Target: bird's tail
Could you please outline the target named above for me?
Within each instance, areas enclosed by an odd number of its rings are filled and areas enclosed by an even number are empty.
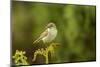
[[[39,39],[41,38],[37,39],[32,43],[34,44],[38,43],[41,39]]]

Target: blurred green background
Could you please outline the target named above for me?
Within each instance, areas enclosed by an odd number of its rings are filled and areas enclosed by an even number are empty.
[[[33,55],[33,51],[35,51],[37,49],[42,47],[43,49],[43,46],[39,44],[35,46],[32,44],[35,39],[45,30],[45,26],[50,22],[52,22],[56,24],[58,31],[57,37],[56,38],[54,42],[61,44],[59,48],[55,48],[55,51],[56,59],[53,59],[51,58],[52,61],[49,63],[58,63],[69,62],[86,61],[95,61],[96,59],[96,6],[84,5],[65,4],[49,3],[30,2],[16,1],[12,1],[11,12],[11,22],[12,28],[11,26],[12,32],[12,55],[14,55],[16,50],[21,50],[26,51],[26,55],[28,58],[29,65],[30,64],[38,64],[45,63],[44,57],[38,56],[37,61],[33,62],[32,61]],[[12,60],[13,62],[14,64],[14,60]]]

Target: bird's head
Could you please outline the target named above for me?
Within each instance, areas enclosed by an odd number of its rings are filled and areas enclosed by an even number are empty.
[[[56,25],[54,23],[50,23],[45,27],[48,28],[56,28]]]

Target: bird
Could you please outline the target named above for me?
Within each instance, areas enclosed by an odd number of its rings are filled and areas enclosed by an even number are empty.
[[[47,24],[46,29],[43,33],[41,33],[39,37],[33,42],[33,44],[37,43],[41,41],[43,41],[44,45],[46,43],[50,43],[51,42],[56,38],[57,34],[57,29],[55,24],[51,22]]]

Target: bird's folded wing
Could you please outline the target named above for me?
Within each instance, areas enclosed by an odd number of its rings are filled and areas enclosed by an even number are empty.
[[[33,42],[34,43],[32,44],[37,43],[43,38],[48,35],[48,30],[45,30],[40,36],[40,37]]]

